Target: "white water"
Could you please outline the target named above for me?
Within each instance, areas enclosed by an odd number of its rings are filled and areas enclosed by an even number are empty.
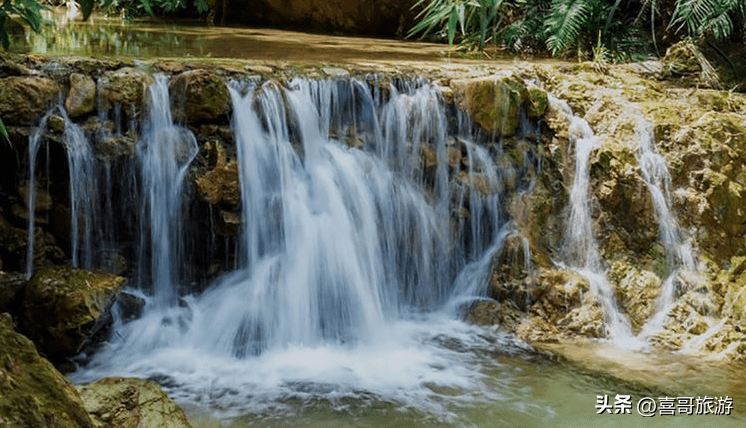
[[[369,398],[448,413],[435,386],[450,387],[460,391],[448,400],[468,400],[476,390],[486,399],[493,395],[482,387],[480,367],[467,348],[496,346],[481,336],[494,337],[503,351],[522,348],[514,340],[453,320],[451,299],[462,303],[480,297],[493,254],[499,250],[504,236],[497,191],[469,193],[470,218],[454,230],[449,210],[452,194],[447,172],[447,122],[436,91],[426,85],[390,87],[388,101],[378,100],[365,83],[354,80],[293,80],[286,89],[269,82],[259,88],[238,84],[230,86],[242,201],[243,233],[238,247],[239,268],[218,280],[200,296],[187,296],[176,303],[179,280],[179,214],[183,196],[181,184],[196,149],[192,135],[171,123],[166,80],[159,76],[151,90],[151,111],[138,152],[145,191],[153,289],[141,318],[125,325],[117,321],[110,345],[71,377],[79,383],[114,374],[159,378],[176,398],[235,413],[280,407],[289,399]],[[499,189],[500,174],[487,150],[466,141],[466,149],[470,162],[469,181],[478,175],[488,189]],[[440,163],[431,178],[422,175],[422,145],[432,146]],[[357,149],[342,144],[350,138]]]
[[[35,222],[36,192],[35,175],[37,154],[42,142],[47,123],[52,112],[51,110],[44,115],[35,131],[29,138],[29,165],[28,194],[26,204],[28,211],[27,245],[26,266],[25,278],[28,279],[33,275],[34,267],[34,238]]]
[[[662,283],[660,293],[656,303],[656,311],[637,336],[644,339],[663,330],[666,319],[675,302],[677,284],[679,275],[693,274],[695,270],[695,262],[690,243],[683,240],[682,235],[675,217],[672,213],[670,204],[671,198],[670,193],[671,179],[665,159],[655,151],[652,124],[640,118],[636,130],[636,135],[639,146],[637,156],[643,177],[652,199],[660,230],[660,240],[664,247],[669,271]]]
[[[71,234],[71,246],[72,266],[90,269],[94,267],[94,250],[93,246],[94,226],[98,227],[96,213],[99,206],[96,178],[98,172],[96,168],[97,163],[96,158],[82,129],[69,119],[64,108],[59,108],[65,122],[64,135],[68,160],[70,192]]]
[[[179,269],[182,231],[180,217],[182,206],[182,185],[190,163],[196,155],[198,150],[196,139],[188,129],[174,125],[169,105],[168,80],[166,76],[158,75],[149,91],[151,99],[147,119],[143,128],[143,140],[138,144],[137,153],[143,182],[142,186],[145,197],[143,221],[141,245],[150,242],[151,278],[154,288],[154,293],[159,303],[165,305],[174,303],[176,296],[176,285],[179,278]]]
[[[575,173],[570,195],[570,214],[567,233],[568,239],[567,249],[571,268],[588,279],[591,292],[598,300],[602,307],[607,328],[608,339],[622,348],[638,349],[646,345],[633,336],[628,320],[618,309],[614,295],[614,289],[606,277],[593,233],[589,202],[589,189],[590,173],[588,164],[591,151],[599,146],[598,137],[595,136],[589,124],[583,119],[574,115],[567,103],[550,96],[550,101],[555,109],[562,111],[569,123],[569,138],[575,153]]]

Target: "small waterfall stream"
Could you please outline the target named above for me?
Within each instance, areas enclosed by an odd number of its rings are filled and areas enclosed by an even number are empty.
[[[605,321],[608,327],[608,336],[612,342],[622,347],[634,349],[645,345],[633,336],[629,322],[619,310],[614,295],[614,288],[608,281],[604,269],[601,265],[601,257],[598,251],[592,227],[589,202],[589,189],[590,173],[588,164],[591,151],[599,146],[598,139],[586,121],[574,115],[568,104],[553,97],[549,98],[554,107],[562,112],[569,122],[569,138],[575,154],[575,169],[573,183],[570,193],[570,214],[568,224],[568,241],[567,250],[569,254],[570,266],[589,281],[591,293],[597,298],[603,309]]]

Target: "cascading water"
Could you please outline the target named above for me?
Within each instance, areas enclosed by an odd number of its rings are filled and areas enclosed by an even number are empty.
[[[43,139],[43,135],[49,118],[52,112],[52,110],[42,117],[39,125],[34,132],[29,138],[29,175],[26,206],[28,210],[28,223],[27,242],[26,269],[25,275],[27,280],[32,276],[34,268],[34,238],[35,222],[36,192],[35,175],[37,155]]]
[[[569,138],[575,152],[575,173],[570,195],[570,215],[568,225],[568,250],[571,267],[588,279],[591,293],[597,298],[603,309],[605,321],[608,327],[608,338],[618,345],[629,348],[638,348],[644,346],[633,335],[628,321],[618,309],[615,301],[613,287],[609,283],[601,266],[601,259],[593,233],[588,196],[589,190],[590,172],[588,167],[589,157],[593,149],[599,147],[598,139],[586,121],[574,115],[568,104],[550,95],[550,101],[554,107],[563,113],[569,122]]]
[[[671,180],[666,161],[660,154],[655,151],[652,124],[640,118],[636,130],[636,138],[639,143],[637,157],[644,180],[651,196],[655,212],[658,219],[660,231],[660,240],[664,247],[669,271],[661,286],[661,291],[656,303],[656,312],[645,325],[639,335],[643,339],[661,331],[664,326],[665,319],[674,303],[677,277],[680,274],[691,273],[695,271],[695,263],[690,244],[683,240],[676,220],[671,211],[670,202],[670,184]]]
[[[376,397],[404,405],[445,410],[432,385],[455,387],[464,400],[481,385],[481,373],[473,355],[442,345],[443,340],[468,346],[511,348],[508,338],[497,335],[497,342],[485,342],[478,327],[468,326],[437,310],[454,307],[447,302],[483,292],[472,282],[469,287],[459,283],[462,270],[485,279],[492,255],[498,250],[504,236],[500,210],[501,175],[487,150],[468,141],[461,141],[471,164],[463,179],[481,190],[468,194],[470,215],[456,232],[450,216],[451,203],[464,197],[450,193],[447,150],[456,140],[448,138],[447,121],[436,91],[426,84],[389,86],[385,102],[372,94],[367,84],[356,80],[292,80],[285,89],[269,82],[258,88],[237,84],[230,87],[242,202],[243,233],[238,247],[239,267],[216,282],[199,296],[187,296],[176,302],[179,274],[176,270],[181,183],[196,149],[192,135],[171,123],[166,78],[158,77],[151,89],[151,108],[138,153],[149,221],[154,295],[148,299],[142,318],[125,324],[117,323],[110,347],[96,353],[86,367],[71,375],[74,380],[85,381],[111,375],[131,375],[169,379],[172,395],[186,401],[197,401],[235,412],[282,406],[282,400],[292,398]],[[439,163],[434,172],[423,172],[424,151],[434,152]],[[484,390],[483,397],[500,398]]]
[[[149,91],[151,102],[149,107],[148,118],[144,126],[143,138],[139,145],[137,154],[141,171],[143,191],[145,195],[144,209],[149,214],[142,217],[148,221],[142,229],[141,245],[150,242],[151,279],[157,301],[164,305],[173,303],[176,296],[176,285],[179,278],[179,270],[182,232],[180,217],[182,206],[182,185],[190,163],[198,152],[196,139],[190,131],[173,123],[168,92],[168,77],[159,74]]]
[[[89,143],[82,129],[68,118],[64,109],[60,108],[62,116],[65,121],[64,135],[67,155],[70,181],[71,245],[72,265],[76,267],[94,268],[94,251],[93,246],[94,224],[98,223],[95,215],[98,204],[96,196],[98,192],[95,181],[97,162]]]

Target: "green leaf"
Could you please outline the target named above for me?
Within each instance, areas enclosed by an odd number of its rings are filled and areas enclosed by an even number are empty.
[[[9,135],[1,118],[0,119],[0,134],[7,143],[7,144],[11,145]]]

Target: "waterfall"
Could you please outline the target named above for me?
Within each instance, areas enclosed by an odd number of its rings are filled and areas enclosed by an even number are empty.
[[[660,230],[659,234],[661,243],[664,247],[669,271],[661,286],[661,291],[656,303],[656,312],[648,321],[638,336],[644,339],[661,331],[664,327],[665,320],[674,303],[677,277],[681,272],[693,272],[696,268],[690,244],[683,240],[676,219],[671,211],[670,202],[670,185],[671,179],[667,164],[664,158],[655,151],[652,125],[649,121],[639,118],[635,133],[639,146],[637,157],[645,184],[650,194]]]
[[[93,258],[94,252],[93,245],[94,225],[101,227],[97,222],[98,218],[95,214],[99,204],[97,196],[96,178],[98,173],[96,159],[89,142],[81,128],[69,119],[64,108],[60,107],[60,111],[65,122],[64,136],[68,161],[70,193],[71,232],[71,248],[72,266],[91,269],[95,266]]]
[[[233,104],[231,123],[237,151],[243,229],[237,244],[238,268],[214,281],[201,295],[186,295],[178,300],[181,221],[184,179],[197,148],[193,135],[171,121],[166,78],[159,75],[150,90],[152,102],[138,151],[144,208],[141,256],[150,257],[153,287],[141,318],[117,325],[109,347],[93,355],[87,366],[71,376],[80,382],[111,375],[131,375],[171,379],[175,397],[241,411],[275,404],[286,397],[337,397],[370,394],[413,405],[441,407],[428,384],[480,389],[479,370],[460,352],[441,345],[448,337],[461,343],[483,342],[477,328],[466,325],[441,311],[483,294],[493,255],[499,250],[509,228],[500,201],[504,173],[494,162],[495,154],[471,141],[468,130],[450,130],[437,90],[422,82],[395,82],[373,92],[367,82],[355,79],[315,80],[296,78],[282,87],[270,81],[260,86],[235,82],[228,86]],[[449,152],[463,151],[471,166],[460,172],[460,162],[449,167]],[[470,215],[454,222],[451,210],[466,203]]]
[[[142,141],[138,144],[137,151],[144,195],[143,210],[147,212],[143,217],[147,225],[142,227],[141,246],[149,242],[151,266],[150,273],[155,296],[161,304],[174,303],[179,272],[182,232],[180,217],[183,202],[182,185],[190,164],[198,151],[196,139],[190,131],[173,123],[168,92],[168,77],[159,74],[149,89],[150,101],[147,118],[145,122]]]
[[[29,174],[26,206],[28,211],[27,253],[26,258],[26,269],[25,276],[27,280],[33,275],[34,265],[34,238],[35,222],[36,192],[35,175],[37,154],[43,139],[42,138],[47,125],[48,120],[51,115],[53,110],[49,110],[41,119],[39,125],[34,132],[29,138],[28,154],[29,158]]]
[[[590,177],[589,164],[589,157],[593,149],[599,147],[598,137],[595,136],[589,124],[583,119],[574,115],[567,103],[550,96],[550,101],[555,109],[562,111],[569,123],[569,139],[575,153],[575,171],[570,196],[570,213],[567,232],[568,241],[567,248],[570,266],[589,281],[590,291],[598,300],[602,307],[608,330],[609,339],[620,346],[636,348],[643,345],[634,338],[628,321],[619,310],[615,300],[613,286],[609,283],[601,264],[601,259],[593,233],[588,194]]]

